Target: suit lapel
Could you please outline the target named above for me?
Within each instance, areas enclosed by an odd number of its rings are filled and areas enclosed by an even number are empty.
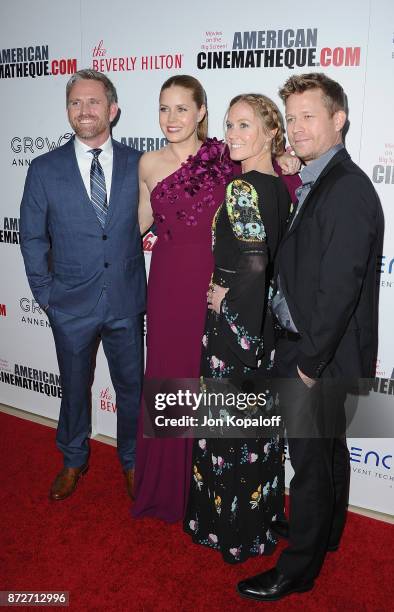
[[[107,226],[111,221],[114,211],[118,205],[119,197],[126,174],[127,158],[127,153],[116,141],[112,140],[113,148],[113,165],[111,186],[111,190],[109,200],[109,206],[105,225]]]
[[[302,217],[305,211],[305,208],[308,203],[309,199],[314,191],[317,185],[320,180],[320,176],[317,181],[313,185],[311,189],[307,195],[302,205],[301,210],[298,215],[297,213],[296,215],[297,209],[294,211],[295,218],[293,223],[293,215],[289,221],[289,228],[285,236],[286,237],[293,233],[299,224]],[[298,209],[298,202],[297,207]]]
[[[301,211],[296,217],[290,228],[290,225],[292,220],[292,216],[289,220],[289,228],[287,232],[284,237],[284,240],[294,232],[297,228],[304,214],[310,200],[313,195],[321,182],[325,176],[329,173],[331,169],[339,163],[346,159],[350,157],[346,149],[342,149],[336,153],[323,170],[317,179],[313,184],[302,205]]]

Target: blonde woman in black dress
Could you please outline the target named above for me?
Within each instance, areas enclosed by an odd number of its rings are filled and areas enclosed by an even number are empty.
[[[239,95],[231,101],[226,118],[226,139],[232,160],[242,163],[242,175],[228,183],[225,200],[214,217],[212,234],[215,267],[208,296],[208,309],[202,349],[201,374],[205,379],[236,380],[238,389],[243,387],[243,381],[266,377],[272,365],[274,342],[273,322],[270,310],[270,292],[275,255],[289,215],[290,195],[284,183],[272,166],[272,157],[280,155],[284,149],[283,121],[278,108],[269,98],[259,94]],[[270,529],[271,520],[282,515],[284,507],[284,476],[282,440],[276,435],[268,438],[198,438],[194,442],[192,475],[188,506],[184,526],[195,542],[219,550],[224,560],[231,563],[243,561],[252,556],[271,553],[277,543]]]

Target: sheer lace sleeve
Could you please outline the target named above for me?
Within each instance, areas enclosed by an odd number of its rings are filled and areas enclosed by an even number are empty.
[[[262,330],[265,295],[265,271],[268,262],[265,230],[260,211],[263,203],[259,201],[258,195],[252,184],[241,179],[236,179],[228,185],[226,193],[226,210],[231,227],[239,249],[239,258],[234,280],[221,304],[221,328],[225,339],[231,349],[244,364],[249,367],[256,366],[258,357],[262,349]]]

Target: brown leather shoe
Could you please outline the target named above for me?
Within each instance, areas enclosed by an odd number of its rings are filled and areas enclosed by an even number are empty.
[[[55,500],[63,500],[73,493],[77,485],[79,478],[88,471],[88,465],[87,463],[79,467],[73,468],[63,468],[56,477],[51,487],[49,495],[50,499]]]
[[[124,470],[123,472],[125,477],[128,496],[133,500],[134,500],[134,477],[135,471],[133,467],[132,469]]]

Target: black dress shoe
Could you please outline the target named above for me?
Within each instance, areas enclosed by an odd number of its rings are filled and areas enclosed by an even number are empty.
[[[278,572],[276,568],[272,569],[240,582],[237,586],[238,593],[243,597],[252,599],[258,601],[275,601],[293,593],[299,593],[308,591],[312,589],[314,585],[314,581],[302,582],[287,578]]]
[[[285,539],[289,539],[289,522],[284,519],[280,519],[273,521],[270,525],[270,529],[278,536]],[[328,552],[336,552],[339,547],[339,543],[337,544],[330,544],[326,547]]]

